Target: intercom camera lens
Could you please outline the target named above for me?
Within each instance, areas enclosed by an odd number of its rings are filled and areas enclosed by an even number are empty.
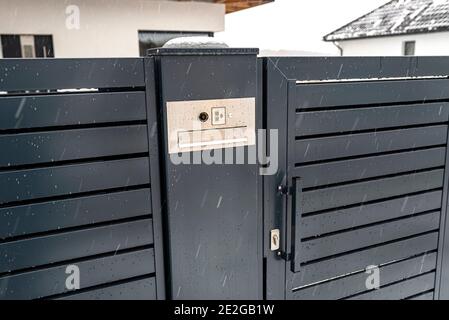
[[[201,112],[199,116],[199,120],[202,122],[206,122],[209,118],[209,116],[207,112]]]

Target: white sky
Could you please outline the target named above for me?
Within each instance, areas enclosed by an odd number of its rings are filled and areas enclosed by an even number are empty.
[[[233,47],[257,47],[261,49],[271,50],[309,51],[326,54],[337,54],[338,52],[333,44],[322,41],[324,35],[336,29],[383,4],[389,0],[275,0],[275,2],[263,5],[257,7],[226,15],[226,27],[225,32],[217,33],[216,37]]]

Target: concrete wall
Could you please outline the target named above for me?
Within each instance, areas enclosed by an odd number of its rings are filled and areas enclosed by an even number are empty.
[[[225,5],[219,4],[196,2],[179,2],[163,0],[47,0],[0,0],[0,34],[52,34],[56,58],[101,57],[134,57],[139,56],[138,30],[155,31],[199,31],[216,32],[224,30]],[[66,24],[67,15],[66,8],[70,5],[77,5],[80,10],[80,29],[67,29]]]
[[[436,32],[434,33],[409,35],[361,39],[357,40],[350,40],[340,41],[339,44],[343,49],[343,56],[399,56],[403,54],[403,43],[406,41],[416,41],[415,48],[415,55],[449,55],[449,32]]]

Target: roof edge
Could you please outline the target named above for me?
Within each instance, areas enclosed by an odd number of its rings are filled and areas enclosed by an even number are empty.
[[[327,39],[329,36],[345,28],[355,22],[367,16],[381,8],[399,0],[391,0],[382,5],[378,7],[355,19],[336,29],[329,33],[324,36],[323,37],[323,41],[330,42],[335,41],[339,41],[336,39]],[[349,40],[353,38],[351,38],[347,38],[343,40]]]
[[[449,26],[446,26],[442,27],[438,27],[434,29],[430,30],[426,28],[421,29],[417,29],[411,32],[401,32],[389,34],[368,35],[366,36],[356,36],[348,38],[326,39],[323,38],[323,41],[328,42],[337,42],[355,40],[367,39],[376,38],[393,37],[409,35],[424,34],[428,33],[449,32]]]

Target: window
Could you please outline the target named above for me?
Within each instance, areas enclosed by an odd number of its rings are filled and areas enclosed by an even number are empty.
[[[26,58],[34,58],[35,56],[35,52],[34,37],[32,36],[20,36],[21,50],[21,57]]]
[[[43,58],[50,58],[55,57],[54,53],[53,40],[51,35],[35,35],[34,38],[36,57]]]
[[[403,55],[406,56],[411,56],[415,55],[415,41],[405,41],[403,47]]]
[[[51,35],[1,35],[1,46],[4,59],[5,58],[34,58],[36,57],[41,58],[54,57],[53,40]]]
[[[200,36],[213,37],[214,34],[211,32],[193,32],[171,31],[139,31],[138,36],[139,34],[139,46],[140,56],[145,56],[148,49],[161,47],[167,42],[172,39],[182,37]]]

